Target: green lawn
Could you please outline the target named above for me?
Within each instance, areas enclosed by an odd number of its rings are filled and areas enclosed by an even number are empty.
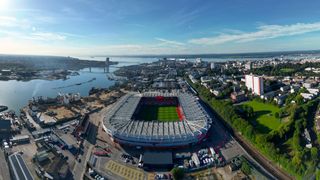
[[[290,73],[296,71],[294,69],[290,68],[282,68],[280,71],[287,73]]]
[[[255,114],[253,118],[249,119],[258,125],[255,126],[261,131],[261,132],[266,133],[270,131],[271,130],[277,129],[281,124],[280,120],[275,117],[275,113],[280,111],[280,108],[271,104],[254,101],[249,101],[244,103],[245,104],[252,107],[254,111]]]
[[[166,122],[179,121],[179,117],[176,108],[176,106],[144,106],[143,108],[142,106],[138,116],[139,118],[139,119],[148,121],[155,120]]]

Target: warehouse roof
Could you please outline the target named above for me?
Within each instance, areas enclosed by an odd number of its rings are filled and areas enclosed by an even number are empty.
[[[14,179],[21,180],[32,180],[34,179],[31,174],[25,163],[25,162],[20,154],[16,153],[9,156],[9,164],[13,174],[14,178]]]

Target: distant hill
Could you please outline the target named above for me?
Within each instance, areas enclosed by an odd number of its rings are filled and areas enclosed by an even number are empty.
[[[0,55],[0,66],[3,70],[4,68],[17,69],[29,69],[36,70],[57,69],[76,70],[81,69],[87,67],[101,67],[105,66],[105,62],[101,61],[81,60],[77,58],[68,57],[54,56],[41,56],[21,55]]]

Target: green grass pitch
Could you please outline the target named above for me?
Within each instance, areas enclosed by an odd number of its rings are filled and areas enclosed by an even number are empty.
[[[152,120],[156,120],[164,122],[168,122],[179,121],[179,117],[176,108],[178,107],[174,106],[144,106],[140,111],[139,116],[141,120],[152,121]]]
[[[281,124],[280,120],[275,117],[275,113],[280,111],[280,108],[271,104],[254,101],[250,101],[243,103],[252,107],[255,113],[255,116],[252,118],[250,120],[258,122],[261,125],[256,128],[261,131],[259,132],[264,132],[266,133],[270,131],[271,130],[276,130]]]

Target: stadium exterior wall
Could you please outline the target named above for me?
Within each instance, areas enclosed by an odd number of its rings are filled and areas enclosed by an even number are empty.
[[[192,134],[176,135],[174,139],[171,135],[163,135],[163,138],[156,137],[140,136],[136,136],[119,133],[118,129],[111,126],[109,129],[110,123],[104,122],[111,118],[112,118],[112,114],[107,115],[102,124],[104,130],[110,137],[115,143],[121,144],[129,146],[138,146],[154,148],[169,148],[184,147],[193,145],[197,144],[203,140],[206,136],[208,131],[211,126],[211,119],[208,114],[203,111],[203,107],[201,107],[202,117],[207,121],[205,125],[197,130],[195,130]],[[194,127],[198,126],[196,121],[191,121]],[[121,103],[124,103],[128,101],[130,97],[128,97]],[[184,126],[187,126],[186,123],[188,124],[188,121],[184,121]],[[118,106],[114,106],[118,108],[122,108],[124,106]],[[136,97],[136,94],[133,94],[132,97]],[[183,93],[178,95],[183,97]],[[198,99],[194,95],[194,99]],[[197,105],[201,106],[198,102]],[[117,111],[113,111],[113,113],[115,112]]]
[[[164,142],[156,141],[144,140],[140,139],[132,140],[124,139],[124,138],[113,135],[112,131],[110,130],[102,123],[104,131],[110,136],[115,143],[123,144],[129,146],[139,146],[157,148],[167,147],[172,148],[183,147],[191,145],[194,145],[200,142],[206,137],[204,133],[203,136],[202,136],[198,138],[194,138],[190,140],[174,141],[168,142],[162,141]]]

